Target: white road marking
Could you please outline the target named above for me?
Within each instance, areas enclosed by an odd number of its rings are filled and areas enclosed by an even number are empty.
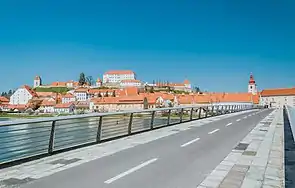
[[[196,138],[196,139],[190,141],[182,145],[181,146],[181,147],[185,147],[199,140],[200,140],[200,138]]]
[[[242,120],[240,119],[235,120],[238,122]]]
[[[139,165],[130,169],[129,170],[122,173],[104,182],[106,184],[110,184],[115,181],[119,179],[124,177],[125,176],[134,172],[152,163],[158,160],[157,158],[154,158]]]
[[[246,119],[248,117],[246,116],[243,118]]]
[[[212,131],[207,134],[212,134],[220,130],[218,129],[216,129]]]
[[[232,125],[234,123],[228,123],[226,126],[226,127]]]

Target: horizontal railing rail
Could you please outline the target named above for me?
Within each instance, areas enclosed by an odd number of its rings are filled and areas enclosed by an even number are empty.
[[[31,119],[29,120],[19,120],[4,122],[0,123],[0,168],[17,164],[42,157],[65,151],[114,139],[155,129],[176,124],[219,115],[257,108],[261,108],[259,106],[249,105],[200,105],[198,106],[186,106],[170,108],[163,108],[105,113],[97,113],[78,115],[59,117]]]

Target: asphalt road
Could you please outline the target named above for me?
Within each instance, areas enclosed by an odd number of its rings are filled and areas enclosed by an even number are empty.
[[[272,110],[265,110],[260,112],[249,112],[209,123],[200,127],[197,127],[184,131],[144,144],[101,158],[37,180],[29,184],[22,186],[26,188],[124,188],[195,188],[228,154],[255,126],[260,121],[269,114]]]

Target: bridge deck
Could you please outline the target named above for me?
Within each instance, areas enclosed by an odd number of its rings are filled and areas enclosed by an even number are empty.
[[[272,112],[269,110],[263,110],[261,111],[254,110],[232,114],[229,114],[177,125],[120,139],[105,143],[60,154],[1,170],[0,174],[0,178],[2,186],[7,187],[14,185],[18,185],[28,188],[49,188],[53,187],[58,188],[95,188],[99,187],[142,188],[160,188],[183,187],[187,188],[199,186],[209,173],[211,173],[215,168],[259,122]],[[247,145],[238,144],[241,150]]]

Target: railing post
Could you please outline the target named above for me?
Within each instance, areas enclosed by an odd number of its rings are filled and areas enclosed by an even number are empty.
[[[56,121],[54,120],[53,119],[51,129],[49,142],[48,153],[51,154],[53,153],[54,144],[55,132]]]
[[[194,108],[192,108],[190,112],[190,121],[194,120],[193,119],[193,116]]]
[[[96,142],[99,143],[101,140],[101,136],[102,122],[102,116],[100,116],[99,119],[98,127],[97,132]]]
[[[201,117],[201,115],[202,107],[199,108],[198,119],[202,118]]]
[[[132,127],[133,117],[133,113],[131,113],[130,116],[128,127],[128,135],[131,135],[132,131]]]
[[[183,114],[184,110],[185,109],[181,108],[180,117],[180,123],[182,123],[183,119]]]
[[[224,106],[222,104],[220,112],[221,116],[223,114],[223,110]]]
[[[171,112],[171,108],[170,110],[169,108],[168,113],[167,125],[170,125]]]
[[[209,106],[207,106],[205,116],[207,119],[209,108]]]
[[[152,111],[152,114],[150,127],[151,131],[154,127],[154,123],[155,115],[155,111]]]

